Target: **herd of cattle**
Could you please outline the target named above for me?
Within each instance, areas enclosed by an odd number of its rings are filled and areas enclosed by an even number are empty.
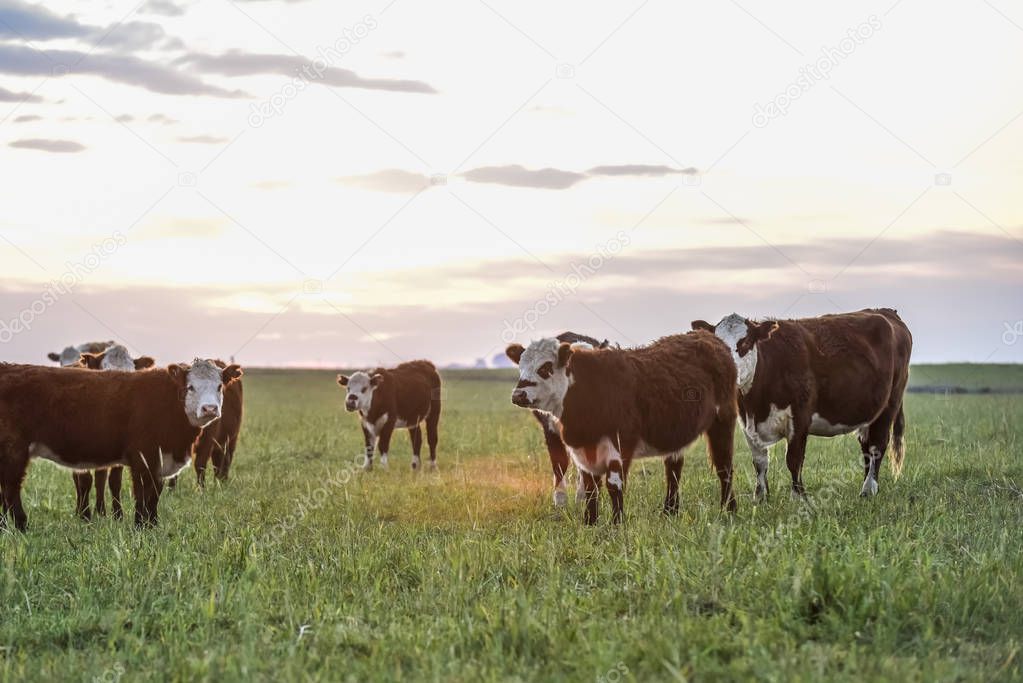
[[[756,472],[755,500],[768,496],[768,448],[784,438],[793,494],[803,495],[802,467],[808,438],[857,432],[864,462],[862,496],[877,494],[880,465],[892,442],[890,464],[897,477],[903,464],[905,420],[902,399],[908,380],[912,335],[893,309],[869,309],[808,319],[753,321],[733,313],[715,325],[694,320],[691,332],[664,337],[647,346],[624,349],[574,332],[507,347],[506,354],[519,368],[520,378],[510,397],[515,406],[530,409],[543,428],[553,472],[555,506],[567,504],[565,477],[571,459],[580,474],[577,499],[585,503],[584,522],[597,523],[599,487],[606,482],[615,524],[623,520],[624,492],[633,458],[663,457],[667,487],[663,513],[677,515],[684,449],[705,434],[711,466],[720,481],[720,504],[729,511],[737,509],[732,481],[735,420],[740,419]],[[4,523],[9,515],[20,531],[27,527],[20,491],[30,459],[44,458],[73,470],[79,516],[90,518],[89,493],[95,479],[97,513],[105,513],[104,490],[109,483],[114,516],[121,516],[120,485],[124,465],[131,467],[136,526],[154,525],[164,481],[171,485],[193,457],[199,484],[211,459],[217,478],[227,478],[242,422],[242,370],[238,365],[203,359],[158,369],[150,357],[132,359],[124,347],[110,342],[71,347],[48,356],[62,368],[0,363],[0,490]],[[375,449],[386,466],[393,429],[408,428],[413,450],[412,469],[419,469],[424,422],[432,468],[436,464],[442,381],[432,362],[422,360],[336,377],[346,392],[344,408],[359,415],[365,442],[365,469],[371,469]]]

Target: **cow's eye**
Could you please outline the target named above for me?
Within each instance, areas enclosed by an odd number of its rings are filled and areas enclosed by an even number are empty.
[[[364,394],[366,393],[366,389],[365,387],[361,389],[361,393]]]
[[[553,374],[553,365],[551,362],[547,362],[540,367],[537,371],[537,373],[541,378],[546,379],[550,378]]]
[[[190,393],[195,391],[195,387],[192,385],[188,385],[187,388],[187,392],[189,392]]]
[[[224,385],[222,384],[221,383],[218,387],[218,392],[223,393],[224,389]]]

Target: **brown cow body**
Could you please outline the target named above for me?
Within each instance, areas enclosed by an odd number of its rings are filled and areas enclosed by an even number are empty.
[[[808,436],[833,436],[858,431],[864,465],[863,496],[874,495],[878,489],[878,471],[891,437],[895,437],[891,465],[896,475],[901,471],[904,453],[904,431],[903,394],[907,384],[912,343],[911,333],[893,309],[868,309],[859,312],[821,316],[817,318],[756,322],[732,314],[714,326],[694,320],[693,327],[713,330],[730,348],[739,370],[740,415],[757,474],[756,499],[767,497],[768,448],[782,439],[787,439],[786,461],[792,478],[792,492],[800,496],[806,491],[801,476]]]
[[[392,369],[378,368],[370,372],[356,372],[350,376],[338,375],[337,382],[347,388],[345,407],[350,412],[358,412],[365,441],[365,469],[371,469],[374,446],[378,442],[382,465],[386,466],[392,433],[395,428],[408,428],[413,448],[412,469],[419,469],[422,443],[421,423],[425,422],[431,467],[436,468],[436,452],[441,404],[441,379],[434,365],[425,359],[400,364]]]
[[[532,414],[542,427],[552,469],[554,486],[553,499],[555,507],[564,507],[567,502],[565,478],[570,462],[570,457],[561,436],[560,425],[552,415],[535,409]],[[607,348],[611,344],[605,339],[602,343],[591,337],[571,332],[565,332],[554,338],[561,342],[567,342],[571,344],[587,344],[594,348]],[[586,496],[580,477],[577,492],[577,499],[582,499]]]
[[[137,373],[95,372],[82,369],[0,364],[0,486],[5,516],[10,513],[18,530],[26,529],[27,519],[21,500],[21,489],[30,458],[40,457],[75,470],[104,468],[116,465],[130,465],[133,482],[136,525],[155,525],[163,478],[173,475],[188,464],[201,428],[219,417],[223,385],[242,375],[237,365],[221,370],[209,361],[195,360],[191,366],[177,365]]]
[[[89,504],[90,492],[95,474],[96,502],[95,506],[96,514],[106,515],[105,494],[108,483],[111,495],[113,516],[117,519],[123,518],[121,496],[123,466],[114,467],[97,469],[94,473],[87,470],[73,472],[72,476],[76,491],[76,512],[82,519],[90,520],[92,515]],[[69,367],[80,367],[96,370],[128,372],[147,369],[156,364],[150,356],[131,358],[126,348],[118,344],[113,344],[100,351],[84,351],[80,352],[78,361]]]
[[[683,450],[702,434],[707,434],[711,464],[721,482],[721,505],[732,511],[736,506],[732,488],[733,434],[736,416],[735,367],[721,341],[706,333],[667,336],[648,346],[634,349],[573,349],[571,345],[548,339],[532,343],[527,350],[516,344],[508,348],[508,356],[519,363],[521,379],[511,399],[518,406],[546,410],[560,421],[563,440],[583,479],[586,492],[586,524],[596,523],[600,480],[605,477],[611,501],[613,522],[622,522],[625,486],[631,461],[636,457],[664,456],[667,485],[664,513],[678,513],[678,489]]]

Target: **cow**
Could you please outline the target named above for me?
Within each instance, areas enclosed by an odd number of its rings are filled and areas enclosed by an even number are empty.
[[[114,340],[103,342],[88,342],[73,346],[65,347],[61,353],[51,352],[46,356],[52,361],[58,363],[63,367],[69,367],[75,365],[79,360],[82,353],[87,353],[98,354],[110,347],[116,345]]]
[[[148,356],[143,356],[133,359],[123,345],[115,344],[100,352],[81,352],[77,362],[68,367],[82,367],[95,370],[105,370],[129,372],[146,369],[155,365],[154,359]],[[116,519],[121,519],[123,515],[121,501],[122,465],[109,468],[97,469],[95,473],[96,499],[95,509],[97,514],[106,515],[105,490],[109,481],[113,514]],[[72,472],[76,493],[76,512],[83,520],[90,521],[89,496],[93,481],[93,473],[87,470]]]
[[[567,499],[565,476],[569,466],[570,459],[564,443],[561,438],[560,429],[556,419],[551,414],[538,410],[533,410],[532,415],[541,424],[553,473],[554,490],[553,495],[553,503],[556,508],[566,507]],[[606,339],[601,342],[592,337],[567,331],[554,337],[557,341],[580,345],[586,344],[593,348],[609,348],[610,342]],[[585,499],[585,493],[581,477],[578,481],[576,498],[578,502]]]
[[[238,379],[227,386],[224,391],[221,418],[203,429],[195,449],[194,466],[199,486],[204,488],[206,467],[212,461],[215,479],[223,482],[227,481],[238,441],[243,416],[243,389],[242,380]],[[214,361],[218,367],[226,368],[227,364],[218,359]]]
[[[422,442],[421,423],[425,421],[427,438],[430,454],[430,469],[436,469],[436,451],[441,404],[441,379],[434,365],[425,359],[400,364],[390,370],[380,367],[368,372],[356,372],[349,376],[337,374],[337,383],[346,389],[345,410],[359,413],[365,444],[364,470],[371,470],[375,442],[379,442],[380,464],[386,467],[392,433],[396,427],[409,429],[413,453],[411,465],[412,470],[419,470]]]
[[[733,436],[736,417],[736,370],[726,347],[713,335],[701,331],[664,337],[648,346],[631,349],[586,349],[551,338],[534,341],[527,347],[513,343],[505,352],[520,368],[520,380],[511,396],[514,405],[548,413],[560,424],[562,438],[582,477],[586,495],[585,523],[591,525],[597,522],[600,480],[605,476],[612,507],[612,523],[623,522],[624,489],[633,457],[664,456],[667,489],[663,512],[675,516],[679,511],[678,489],[685,447],[706,433],[710,462],[720,481],[722,508],[735,512],[736,502],[732,489]]]
[[[740,416],[756,474],[755,502],[768,498],[768,448],[782,439],[787,441],[786,463],[790,472],[793,496],[805,495],[802,471],[808,435],[829,437],[857,431],[865,469],[860,496],[874,496],[878,491],[879,468],[892,438],[891,470],[897,479],[902,470],[905,450],[903,396],[908,380],[913,335],[894,309],[882,308],[802,319],[754,321],[733,313],[714,325],[700,319],[691,323],[694,329],[712,331],[730,350],[737,368]]]
[[[97,372],[76,368],[55,368],[0,363],[0,489],[3,499],[3,519],[12,518],[16,529],[26,531],[27,518],[20,496],[26,471],[32,458],[43,458],[70,469],[79,470],[124,465],[131,467],[136,527],[155,526],[158,520],[157,507],[164,480],[188,465],[201,429],[220,417],[224,389],[243,375],[240,367],[234,364],[222,369],[209,360],[195,359],[190,365],[178,364],[135,373],[119,372]]]

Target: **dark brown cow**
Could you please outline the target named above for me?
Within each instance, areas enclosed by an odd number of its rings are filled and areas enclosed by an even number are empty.
[[[566,488],[564,479],[570,464],[570,459],[565,445],[561,437],[560,428],[556,420],[551,414],[538,410],[533,410],[532,414],[542,427],[552,469],[554,486],[553,497],[553,503],[555,507],[564,507],[567,502]],[[566,342],[572,344],[586,344],[594,348],[606,348],[611,345],[607,339],[602,342],[588,336],[567,331],[554,337],[559,342]],[[580,477],[577,490],[577,500],[583,500],[585,496],[585,491]]]
[[[337,383],[347,388],[345,407],[348,412],[359,412],[365,443],[365,470],[371,469],[374,444],[379,439],[380,463],[386,467],[391,436],[396,427],[408,428],[413,447],[412,470],[419,469],[422,438],[420,423],[425,421],[431,468],[436,468],[436,449],[438,438],[438,425],[441,408],[441,379],[434,365],[425,359],[403,363],[392,369],[377,368],[370,372],[357,372],[349,376],[338,374]]]
[[[786,462],[791,474],[794,495],[806,493],[801,475],[808,435],[833,436],[858,431],[864,466],[863,497],[877,494],[879,467],[892,436],[893,447],[890,465],[897,478],[903,465],[905,420],[902,397],[908,380],[912,335],[895,310],[882,308],[805,319],[756,322],[732,313],[715,326],[703,321],[693,321],[693,328],[713,331],[731,349],[738,371],[740,414],[757,476],[756,500],[768,496],[768,448],[783,438],[787,440]]]
[[[520,366],[520,381],[512,395],[514,405],[545,411],[560,421],[562,437],[583,479],[587,497],[585,523],[596,523],[600,478],[605,475],[612,506],[612,521],[619,524],[623,518],[624,490],[631,462],[635,457],[665,456],[667,491],[663,510],[667,514],[678,514],[678,489],[684,448],[706,433],[711,464],[721,483],[721,505],[734,512],[736,503],[732,490],[733,435],[736,416],[736,371],[726,348],[711,334],[697,332],[665,337],[648,346],[634,349],[579,349],[551,338],[534,341],[527,349],[516,343],[508,348],[507,355]]]
[[[194,466],[198,483],[202,487],[205,483],[205,471],[208,464],[212,459],[214,475],[218,481],[227,481],[238,441],[243,415],[243,381],[239,379],[227,386],[224,392],[221,418],[203,429],[195,449]],[[220,360],[216,360],[217,367],[226,368],[226,364]]]
[[[31,458],[40,457],[75,470],[125,465],[131,466],[136,526],[156,525],[158,500],[166,477],[172,476],[188,464],[201,429],[220,417],[223,388],[241,376],[241,368],[234,364],[222,370],[211,361],[197,359],[190,365],[177,365],[135,373],[95,372],[82,369],[0,364],[0,489],[3,499],[4,520],[9,513],[19,531],[26,529],[27,517],[21,501],[21,487]]]
[[[82,367],[94,370],[124,371],[128,372],[150,368],[155,365],[155,360],[147,355],[132,359],[124,345],[114,344],[99,352],[81,352],[78,361],[69,367]],[[114,517],[120,519],[124,516],[121,501],[121,486],[124,467],[116,466],[110,468],[96,469],[95,474],[96,500],[96,514],[105,515],[105,490],[109,482]],[[84,520],[92,519],[89,504],[90,491],[93,483],[93,473],[87,470],[72,472],[76,493],[76,513]]]

